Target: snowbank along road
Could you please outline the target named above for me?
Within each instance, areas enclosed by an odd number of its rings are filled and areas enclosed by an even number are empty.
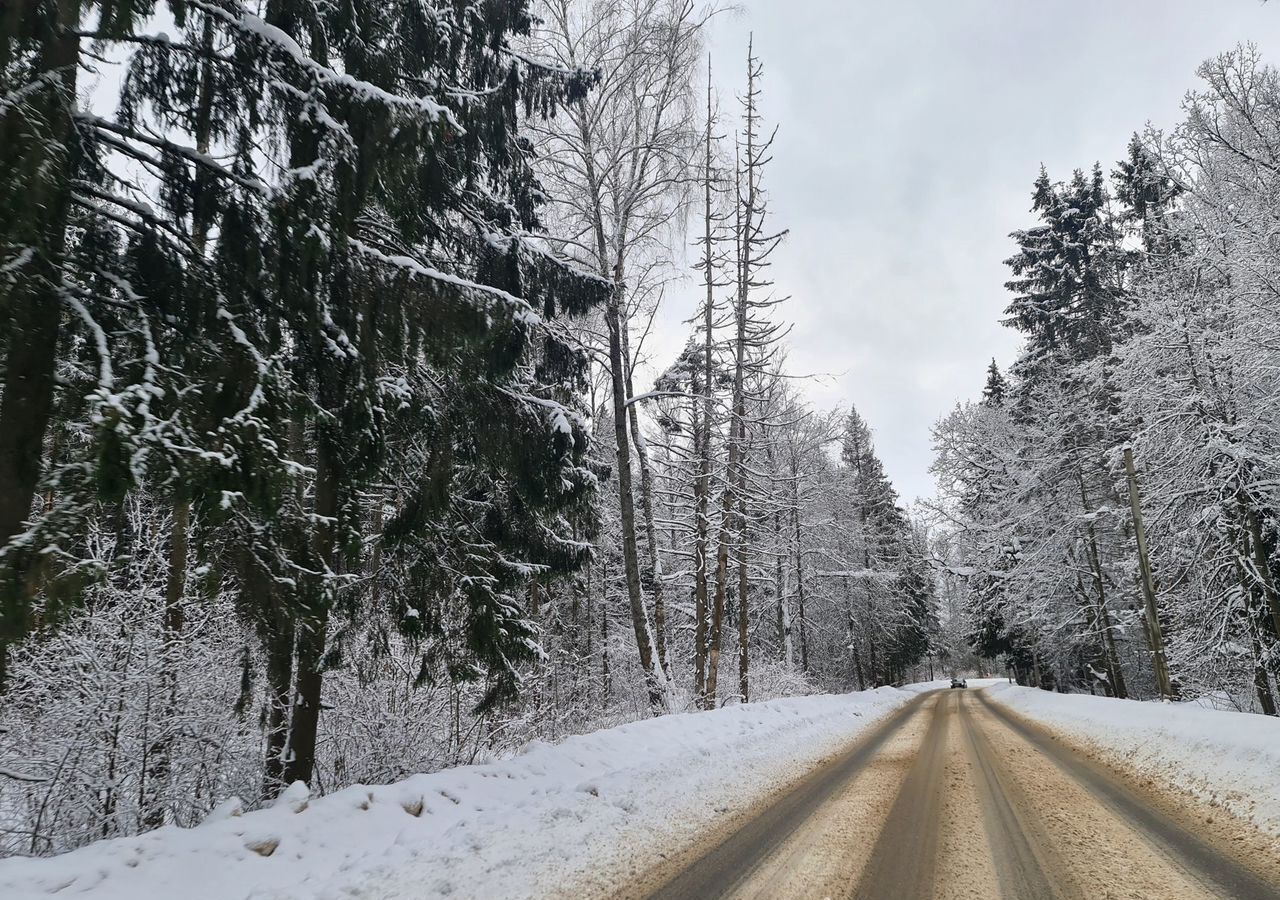
[[[795,786],[761,803],[749,816],[710,836],[618,895],[666,900],[724,897],[848,897],[863,900],[914,900],[918,898],[996,898],[1024,900],[1123,898],[1277,900],[1280,896],[1280,864],[1263,839],[1251,840],[1234,821],[1110,770],[1044,729],[1008,711],[981,691],[956,689],[924,693]]]
[[[1057,694],[1000,683],[978,690],[938,690],[935,684],[783,699],[639,721],[549,744],[532,744],[512,757],[314,797],[298,782],[270,807],[246,813],[230,798],[198,828],[168,826],[134,837],[102,841],[58,857],[0,859],[0,900],[82,897],[94,900],[337,900],[546,900],[594,898],[982,898],[1280,898],[1280,720],[1206,708]]]

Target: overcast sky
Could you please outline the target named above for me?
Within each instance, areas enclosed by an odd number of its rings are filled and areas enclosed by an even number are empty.
[[[745,69],[743,58],[749,31],[765,67],[763,113],[780,128],[767,180],[776,224],[791,230],[773,268],[780,292],[793,297],[783,313],[796,324],[790,340],[792,372],[829,372],[837,377],[811,383],[806,390],[819,407],[855,404],[874,429],[879,454],[905,501],[932,493],[930,426],[958,401],[978,396],[992,356],[1004,367],[1017,354],[1018,336],[1000,326],[1011,231],[1029,224],[1030,188],[1042,161],[1057,180],[1100,159],[1107,173],[1124,154],[1130,134],[1147,124],[1174,126],[1199,62],[1246,40],[1257,44],[1269,62],[1280,63],[1280,5],[1242,0],[743,0],[741,14],[720,18],[710,40],[726,113]],[[684,341],[694,290],[667,303],[651,353],[665,367]]]

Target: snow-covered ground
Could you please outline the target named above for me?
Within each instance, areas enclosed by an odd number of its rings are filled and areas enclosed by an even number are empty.
[[[114,900],[272,898],[481,898],[595,894],[693,840],[698,833],[740,812],[857,738],[868,726],[924,691],[949,687],[947,680],[843,695],[803,697],[648,720],[565,740],[557,745],[534,744],[512,759],[409,778],[391,786],[350,788],[310,802],[299,785],[270,809],[241,814],[233,800],[197,829],[164,828],[139,837],[104,841],[53,859],[0,859],[0,898],[86,897]],[[1052,693],[1010,685],[1003,679],[968,679],[969,689],[983,688],[997,701],[1145,774],[1216,802],[1280,838],[1280,720],[1186,704],[1161,704]]]
[[[416,776],[390,786],[350,788],[309,802],[299,784],[273,808],[239,815],[233,800],[207,822],[194,829],[165,828],[138,837],[104,841],[55,858],[0,860],[0,897],[7,899],[88,897],[106,900],[296,898],[520,897],[570,893],[577,884],[601,889],[601,872],[621,876],[688,842],[700,831],[745,808],[852,741],[873,722],[912,699],[914,692],[885,688],[853,694],[791,698],[700,713],[667,716],[568,739],[556,745],[535,744],[513,759]]]
[[[1082,694],[1059,694],[1000,682],[987,688],[989,697],[1030,719],[1035,720],[1138,772],[1219,805],[1276,837],[1280,837],[1280,718],[1208,708],[1192,703],[1160,703],[1113,699]]]

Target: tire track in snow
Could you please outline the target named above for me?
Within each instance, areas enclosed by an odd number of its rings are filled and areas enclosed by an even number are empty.
[[[975,722],[971,711],[972,701],[962,695],[959,706],[959,716],[965,740],[966,752],[976,781],[983,813],[983,822],[991,849],[1002,900],[1058,900],[1080,896],[1074,891],[1068,892],[1063,882],[1061,866],[1055,858],[1052,843],[1037,816],[1027,813],[1032,805],[1007,772],[980,725]]]
[[[853,896],[859,900],[883,900],[890,897],[910,900],[933,897],[937,851],[947,735],[958,697],[949,693],[934,694],[932,717],[917,758],[901,788],[873,850],[870,861]]]
[[[742,825],[720,839],[654,888],[626,892],[621,896],[639,896],[655,900],[711,900],[722,897],[753,896],[752,879],[769,881],[767,872],[758,878],[787,842],[831,800],[846,792],[868,764],[878,759],[886,744],[929,703],[929,695],[921,695],[893,714],[843,756],[819,769],[781,797],[761,809]],[[660,877],[664,877],[674,866],[664,866]]]
[[[925,694],[900,710],[848,751],[722,832],[703,840],[657,871],[643,874],[623,896],[687,900],[694,898],[855,898],[861,900],[1176,900],[1280,900],[1280,867],[1247,860],[1215,831],[1213,837],[1195,835],[1197,811],[1168,795],[1134,788],[1054,736],[1000,709],[979,690],[943,690]]]
[[[980,692],[976,692],[983,708],[1011,733],[1031,747],[1153,847],[1171,868],[1185,872],[1216,895],[1237,900],[1280,900],[1280,886],[1271,884],[1225,849],[1216,846],[1192,831],[1189,822],[1185,825],[1158,808],[1159,804],[1143,798],[1113,775],[1038,727],[1003,709]]]

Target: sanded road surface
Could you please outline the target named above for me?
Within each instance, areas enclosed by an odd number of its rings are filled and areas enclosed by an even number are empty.
[[[897,712],[852,747],[793,786],[629,886],[619,897],[661,900],[705,900],[709,898],[855,898],[859,900],[912,900],[962,898],[1005,900],[1202,900],[1280,900],[1280,865],[1265,838],[1240,824],[1109,768],[1062,739],[1004,709],[980,690],[956,690],[927,693]]]

